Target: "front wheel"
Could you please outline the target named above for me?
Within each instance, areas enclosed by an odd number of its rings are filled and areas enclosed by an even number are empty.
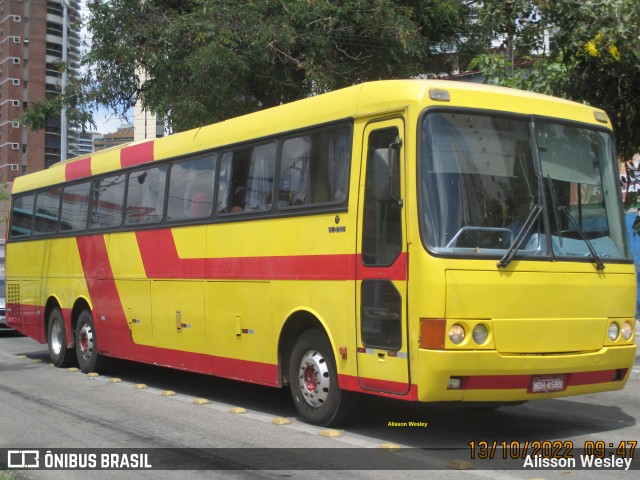
[[[349,393],[339,389],[337,371],[331,346],[326,336],[318,330],[310,330],[303,333],[298,339],[291,354],[289,372],[289,381],[294,403],[300,415],[310,423],[323,426],[334,425],[341,422],[349,413],[353,404],[353,399]]]
[[[51,361],[54,366],[63,368],[71,366],[76,363],[76,358],[74,354],[73,348],[68,348],[66,342],[66,332],[63,315],[59,308],[54,308],[49,316],[48,335],[48,348]]]
[[[83,310],[78,319],[75,341],[76,354],[79,366],[82,372],[87,373],[94,371],[102,367],[103,359],[98,353],[98,348],[96,332],[92,316],[88,310]]]

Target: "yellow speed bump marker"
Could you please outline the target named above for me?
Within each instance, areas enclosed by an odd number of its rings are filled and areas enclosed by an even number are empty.
[[[452,460],[447,463],[447,467],[453,469],[460,470],[464,470],[473,469],[471,462],[464,460]]]
[[[78,372],[79,370],[79,369],[75,367],[68,368],[68,371],[71,372]]]
[[[285,418],[279,417],[277,417],[272,419],[272,423],[276,425],[290,425],[291,423],[291,421]]]
[[[94,372],[90,372],[86,375],[89,377],[92,377],[93,378],[101,376],[98,374],[100,373]]]
[[[229,410],[229,413],[236,414],[243,414],[247,412],[248,411],[244,408],[240,407],[234,407]]]
[[[113,383],[120,383],[123,381],[119,378],[112,378],[108,380],[110,381],[108,382]]]
[[[140,383],[142,384],[135,384],[134,387],[136,389],[146,389],[148,388],[146,384]]]
[[[17,355],[17,358],[22,359],[26,359],[29,358],[25,355]]]
[[[197,405],[205,405],[210,403],[211,402],[207,399],[203,398],[197,398],[193,400],[193,403]]]
[[[176,395],[176,391],[166,390],[161,393],[162,396],[174,396]]]
[[[333,438],[342,436],[342,432],[337,430],[331,429],[325,429],[320,432],[320,435],[326,437]]]
[[[402,449],[399,445],[392,443],[383,443],[377,446],[378,449],[388,451],[399,451]]]
[[[43,360],[41,359],[32,359],[31,362],[34,363],[42,363]]]

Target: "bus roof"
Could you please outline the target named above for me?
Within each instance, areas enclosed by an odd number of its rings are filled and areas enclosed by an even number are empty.
[[[432,105],[465,107],[560,118],[612,128],[604,111],[589,106],[549,96],[507,88],[464,82],[440,80],[417,80],[389,80],[364,83],[238,117],[214,124],[156,139],[129,143],[95,153],[90,156],[73,159],[57,164],[49,169],[16,178],[13,185],[12,194],[104,173],[139,164],[203,151],[334,121],[409,109],[416,115],[425,107]],[[448,100],[434,100],[429,96],[432,90],[448,92]]]

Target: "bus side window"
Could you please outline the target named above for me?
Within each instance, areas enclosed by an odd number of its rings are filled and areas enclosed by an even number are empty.
[[[298,206],[332,202],[343,202],[347,197],[348,183],[351,154],[351,139],[350,130],[343,126],[322,130],[314,133],[286,140],[283,144],[278,199],[279,208],[294,207]]]
[[[276,153],[276,142],[251,146],[224,153],[221,158],[221,163],[217,204],[219,213],[237,213],[247,211],[266,211],[271,208],[273,193]]]
[[[169,182],[169,192],[167,210],[167,220],[182,220],[192,218],[196,219],[209,217],[213,209],[213,199],[215,164],[216,155],[206,156],[174,163],[171,167]]]
[[[58,225],[60,208],[60,188],[57,187],[46,191],[38,193],[36,197],[35,216],[35,220],[33,230],[33,234],[49,234],[56,233]]]
[[[90,184],[88,181],[82,183],[65,187],[63,191],[60,227],[60,231],[80,231],[85,229],[87,224],[87,216],[89,205],[89,198]]]
[[[118,175],[93,181],[91,196],[91,219],[90,228],[93,229],[101,228],[116,227],[120,225],[122,221],[122,214],[124,199],[125,183],[126,175]]]
[[[245,200],[245,210],[256,211],[262,211],[269,210],[272,204],[276,154],[276,143],[270,143],[265,145],[261,145],[254,147],[251,153],[251,157],[246,185],[247,189]]]
[[[134,224],[141,224],[156,223],[162,220],[163,212],[167,165],[132,172],[129,176],[127,187],[127,203],[125,213],[125,224],[129,225]]]
[[[11,219],[10,238],[14,239],[29,236],[32,230],[34,203],[34,193],[14,198],[12,202],[12,212]]]

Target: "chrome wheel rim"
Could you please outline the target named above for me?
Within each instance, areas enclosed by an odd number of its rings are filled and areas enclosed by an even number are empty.
[[[91,326],[88,324],[84,324],[81,328],[78,335],[78,344],[80,353],[82,358],[85,362],[90,360],[93,354],[94,348],[95,347],[94,340],[93,332]]]
[[[322,355],[318,350],[309,350],[303,356],[300,363],[298,375],[299,379],[299,387],[303,397],[307,404],[314,408],[318,408],[324,404],[329,394],[331,384],[330,383],[329,367],[326,361]]]
[[[54,320],[51,331],[50,343],[52,351],[55,355],[59,355],[62,350],[64,342],[64,328],[62,324],[59,320]]]

